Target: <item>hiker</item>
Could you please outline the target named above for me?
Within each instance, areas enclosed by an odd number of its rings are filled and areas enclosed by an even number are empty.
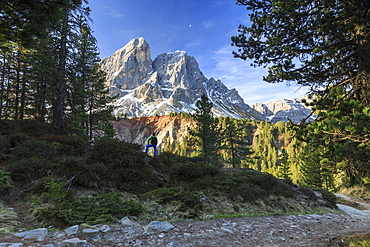
[[[148,144],[146,146],[145,153],[147,153],[149,148],[149,147],[153,147],[154,151],[154,156],[156,156],[157,152],[157,143],[158,141],[156,135],[155,137],[155,133],[153,133],[152,136],[150,136],[148,140]]]

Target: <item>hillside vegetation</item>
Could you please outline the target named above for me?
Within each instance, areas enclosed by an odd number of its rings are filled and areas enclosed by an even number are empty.
[[[92,224],[113,222],[125,216],[129,216],[138,221],[145,222],[152,220],[177,220],[191,218],[203,219],[217,217],[264,214],[304,213],[323,209],[312,190],[295,186],[289,182],[277,179],[272,175],[249,169],[240,169],[228,171],[206,164],[199,158],[187,158],[165,152],[155,158],[146,156],[139,146],[110,138],[102,138],[96,141],[95,146],[90,146],[86,138],[79,136],[57,136],[49,135],[49,126],[32,121],[1,121],[1,170],[0,177],[1,194],[4,201],[20,211],[24,210],[28,220],[44,226],[54,225],[60,226],[85,223]],[[332,194],[321,191],[327,207],[333,207],[336,199]],[[14,216],[9,222],[14,222]]]
[[[363,145],[357,146],[357,144],[341,145],[329,142],[330,147],[323,141],[307,142],[307,138],[319,138],[320,134],[302,129],[300,125],[295,125],[289,122],[267,123],[269,122],[244,119],[216,118],[213,136],[217,135],[217,140],[205,139],[213,148],[217,148],[213,164],[222,168],[248,168],[269,173],[280,179],[291,180],[294,184],[316,188],[322,188],[330,191],[334,191],[341,187],[361,186],[367,183],[368,171],[368,148]],[[196,123],[190,114],[178,114],[174,113],[168,116],[159,116],[147,118],[125,119],[111,122],[115,129],[119,139],[143,145],[152,132],[156,132],[160,140],[159,147],[160,151],[168,152],[187,157],[196,157],[200,156],[199,148],[200,144],[195,137],[191,135],[191,131],[195,129]],[[310,123],[310,129],[318,123]],[[321,126],[317,131],[324,131]]]

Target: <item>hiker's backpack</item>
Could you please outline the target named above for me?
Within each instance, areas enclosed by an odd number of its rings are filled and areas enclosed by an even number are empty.
[[[158,143],[157,138],[156,136],[152,136],[150,140],[150,144],[153,145],[157,145],[157,141]]]

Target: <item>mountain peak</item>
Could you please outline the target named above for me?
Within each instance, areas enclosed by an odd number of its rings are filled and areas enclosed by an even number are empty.
[[[167,52],[159,55],[152,62],[151,58],[149,45],[142,36],[132,40],[112,55],[102,60],[101,65],[102,70],[106,71],[109,89],[111,94],[119,97],[114,104],[118,107],[114,115],[122,115],[130,117],[141,117],[160,116],[167,115],[173,112],[178,112],[193,113],[195,107],[195,103],[200,99],[201,95],[206,94],[209,99],[213,104],[213,112],[216,117],[246,118],[260,120],[266,120],[268,116],[265,112],[260,112],[246,104],[235,89],[230,90],[219,80],[213,78],[207,79],[200,69],[198,63],[194,57],[189,55],[184,51]]]
[[[214,112],[216,116],[227,116],[237,118],[249,118],[258,119],[259,113],[255,111],[247,105],[235,90],[230,90],[220,81],[206,78],[200,69],[199,65],[194,57],[187,54],[187,52],[178,50],[174,52],[163,53],[158,55],[153,62],[150,57],[150,48],[144,38],[135,38],[129,42],[122,48],[109,57],[102,60],[101,64],[101,68],[108,73],[107,79],[111,94],[118,96],[116,103],[118,108],[115,114],[121,115],[141,117],[169,115],[172,112],[180,112],[193,113],[196,101],[199,100],[202,94],[206,94],[210,100],[214,103]]]
[[[101,65],[102,69],[107,72],[107,80],[112,94],[115,95],[123,96],[121,90],[132,90],[140,85],[140,81],[144,79],[149,72],[152,71],[152,65],[151,54],[149,45],[144,38],[139,37],[132,40],[123,47],[115,52],[114,54],[102,60]]]
[[[270,102],[266,104],[258,103],[252,105],[252,108],[259,112],[270,122],[277,123],[275,122],[281,121],[286,122],[290,120],[294,123],[299,123],[303,119],[307,118],[311,114],[312,110],[310,108],[306,107],[302,100],[307,98],[306,96],[298,98],[292,99],[281,99]],[[307,120],[312,121],[317,117],[313,115]]]
[[[149,48],[149,45],[143,37],[138,37],[133,39],[124,46],[115,52],[116,53],[129,52],[133,50],[134,49],[143,49],[145,50]]]

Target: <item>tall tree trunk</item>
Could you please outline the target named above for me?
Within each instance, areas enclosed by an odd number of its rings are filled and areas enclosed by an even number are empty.
[[[27,84],[25,75],[27,68],[27,62],[24,61],[23,58],[22,50],[20,50],[19,65],[20,87],[21,85],[20,94],[20,98],[19,115],[19,119],[23,120],[26,107],[26,100],[27,88]]]
[[[57,82],[56,87],[56,93],[57,93],[55,102],[53,106],[54,107],[53,122],[53,130],[55,135],[60,135],[65,133],[65,108],[66,86],[66,80],[65,82],[66,74],[67,52],[67,45],[68,39],[67,41],[68,23],[68,12],[63,21],[63,26],[62,26],[60,43],[59,60],[59,64],[58,69],[61,75]]]
[[[4,95],[5,87],[5,77],[6,71],[5,67],[6,63],[6,54],[4,51],[3,56],[3,60],[2,73],[1,77],[0,94],[0,119],[2,119],[4,115],[3,110]]]
[[[93,98],[92,95],[89,101],[89,121],[88,125],[89,131],[89,139],[92,140],[93,136],[93,127],[92,129],[93,123],[93,118],[92,114],[93,106]]]
[[[46,84],[45,79],[41,78],[37,86],[35,100],[35,119],[43,122],[45,120],[46,110],[46,88]]]
[[[21,88],[20,105],[20,112],[19,117],[22,121],[24,119],[24,115],[26,107],[26,91],[27,87],[26,89],[27,84],[25,78],[22,78]]]
[[[20,90],[20,52],[19,48],[18,46],[17,53],[15,68],[16,72],[15,85],[15,95],[14,110],[14,117],[13,115],[14,120],[17,120],[19,117],[19,106],[20,96],[19,98]]]

